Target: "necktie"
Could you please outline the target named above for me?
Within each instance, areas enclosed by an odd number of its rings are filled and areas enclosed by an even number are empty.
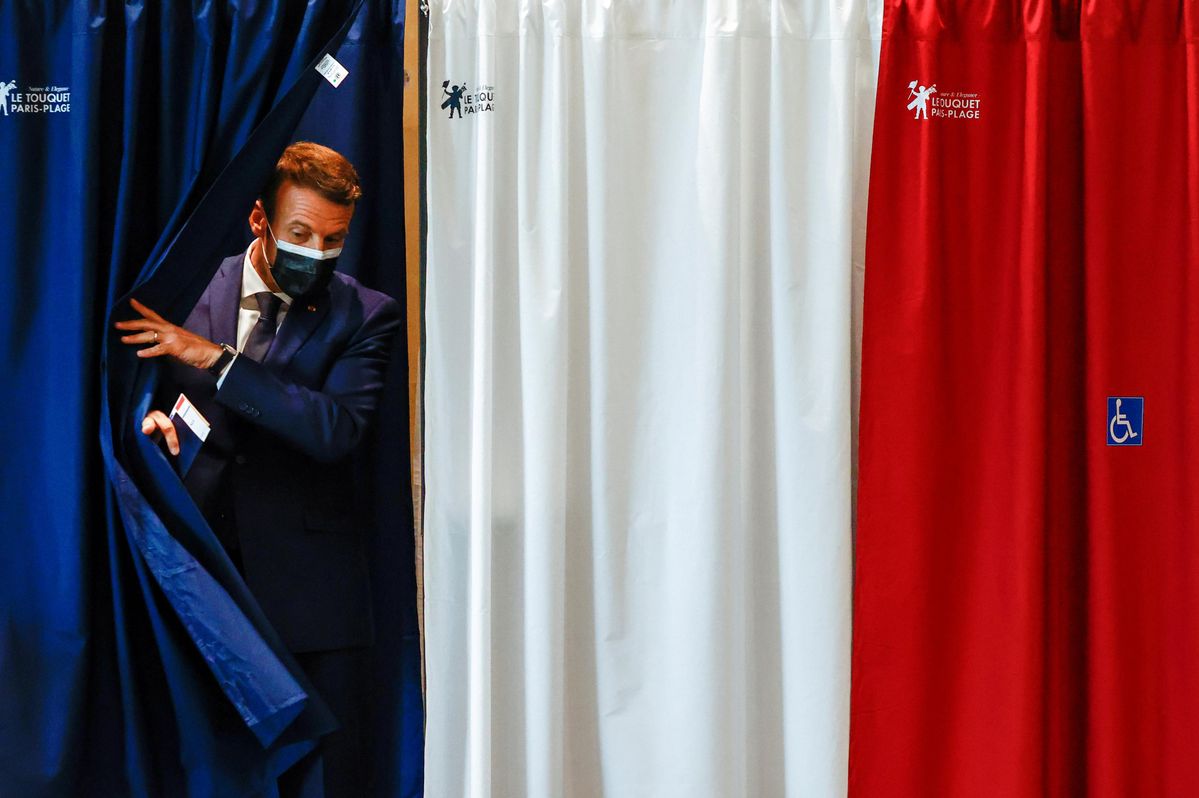
[[[276,326],[276,317],[283,300],[271,292],[260,292],[253,295],[259,306],[260,316],[251,332],[243,349],[242,354],[257,362],[262,362],[275,338]]]

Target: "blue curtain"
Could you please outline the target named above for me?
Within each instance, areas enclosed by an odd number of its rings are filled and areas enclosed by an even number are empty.
[[[0,82],[69,90],[69,111],[0,115],[0,244],[4,249],[0,347],[5,377],[0,383],[0,539],[5,545],[0,562],[0,796],[268,796],[275,775],[310,748],[332,719],[273,632],[159,450],[135,430],[157,378],[157,369],[117,343],[109,322],[132,292],[180,323],[224,256],[245,247],[247,211],[279,152],[290,140],[314,139],[345,153],[358,167],[365,191],[341,265],[367,284],[404,300],[401,128],[403,0],[332,0],[202,3],[9,2],[0,2]],[[400,341],[372,448],[356,464],[373,493],[377,533],[372,546],[377,628],[370,733],[373,795],[420,795],[423,725],[413,563],[405,371]],[[336,90],[311,68],[327,50],[351,73]]]

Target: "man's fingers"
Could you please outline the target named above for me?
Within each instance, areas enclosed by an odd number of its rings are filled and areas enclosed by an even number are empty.
[[[153,422],[156,427],[165,431],[168,428],[173,428],[173,423],[167,414],[160,410],[153,410],[147,415],[147,419]]]
[[[156,341],[155,331],[146,331],[129,335],[121,336],[120,341],[127,344],[152,343]]]
[[[174,455],[178,455],[180,450],[178,435],[173,423],[169,419],[165,419],[158,424],[162,430],[168,446],[169,451]]]
[[[167,354],[169,354],[163,344],[160,343],[143,349],[137,350],[135,354],[139,357],[144,358],[161,356]]]
[[[130,303],[132,307],[144,316],[155,321],[164,321],[161,316],[147,306],[140,302],[134,298],[130,298]]]
[[[147,424],[161,430],[167,443],[169,451],[174,455],[179,455],[179,448],[178,435],[173,423],[167,415],[161,411],[154,410],[143,420],[143,432],[145,432]]]
[[[144,318],[133,319],[115,322],[114,327],[124,330],[130,329],[133,330],[141,330],[156,329],[162,326],[162,322]]]

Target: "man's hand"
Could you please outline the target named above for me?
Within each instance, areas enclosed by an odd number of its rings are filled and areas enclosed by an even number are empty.
[[[206,369],[216,362],[223,350],[219,345],[167,321],[154,311],[137,300],[130,298],[130,305],[143,317],[131,320],[115,322],[114,326],[119,329],[139,331],[119,338],[123,344],[153,344],[149,347],[136,351],[137,356],[145,358],[167,355],[189,366]]]
[[[143,420],[141,429],[144,434],[152,436],[159,432],[164,436],[171,454],[178,455],[180,450],[177,432],[171,420],[164,412],[157,410],[152,410]]]

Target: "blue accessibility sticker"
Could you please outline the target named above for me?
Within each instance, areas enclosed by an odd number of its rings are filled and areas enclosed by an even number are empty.
[[[1107,446],[1142,446],[1143,442],[1144,397],[1107,397]]]

